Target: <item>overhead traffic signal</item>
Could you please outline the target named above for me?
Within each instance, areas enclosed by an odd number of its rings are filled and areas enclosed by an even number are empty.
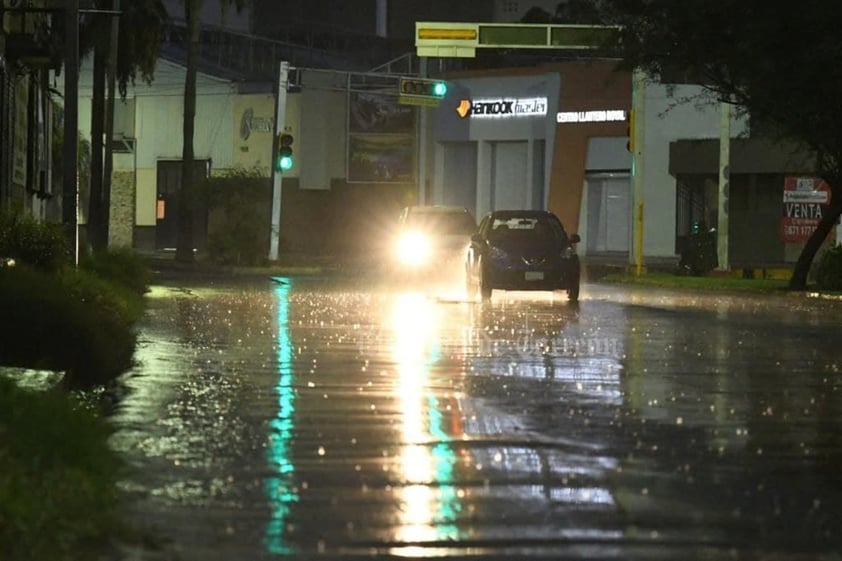
[[[447,86],[446,82],[439,80],[435,80],[416,78],[400,78],[400,95],[405,96],[416,96],[441,99],[447,94]]]
[[[282,133],[278,138],[278,151],[276,159],[276,171],[286,171],[292,168],[294,164],[292,145],[294,140],[292,135],[288,133]]]

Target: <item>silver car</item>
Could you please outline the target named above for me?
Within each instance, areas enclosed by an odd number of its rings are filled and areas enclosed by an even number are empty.
[[[472,235],[476,230],[476,223],[474,218],[465,207],[432,205],[430,206],[411,206],[403,209],[398,220],[397,234],[393,246],[393,259],[398,271],[404,275],[423,277],[452,265],[461,269]]]

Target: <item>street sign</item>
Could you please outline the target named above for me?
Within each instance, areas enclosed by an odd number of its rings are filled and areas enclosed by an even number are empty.
[[[416,47],[418,56],[452,57],[463,58],[474,58],[478,35],[477,24],[469,23],[441,22],[416,22]]]
[[[428,98],[415,96],[399,95],[398,99],[398,103],[404,105],[424,106],[431,107],[438,107],[441,100],[436,98]]]
[[[415,43],[417,56],[473,58],[477,48],[534,49],[595,49],[605,44],[617,33],[619,27],[572,24],[516,24],[482,23],[426,22],[416,22],[416,32]]]
[[[785,242],[797,243],[804,242],[813,234],[830,202],[830,189],[826,182],[818,178],[812,177],[801,177],[787,176],[784,181],[783,204],[781,223],[781,240]]]
[[[431,106],[437,106],[448,90],[446,82],[440,80],[410,77],[402,77],[399,81],[398,92],[400,104],[410,105]]]

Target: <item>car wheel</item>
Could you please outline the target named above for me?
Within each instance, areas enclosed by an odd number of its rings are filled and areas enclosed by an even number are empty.
[[[574,285],[567,289],[567,293],[569,301],[573,302],[577,302],[579,299],[579,292],[580,288],[579,285],[579,281],[577,280]]]
[[[485,271],[483,267],[480,267],[479,284],[479,289],[480,295],[482,300],[490,300],[492,293],[492,288],[488,281],[488,276]]]

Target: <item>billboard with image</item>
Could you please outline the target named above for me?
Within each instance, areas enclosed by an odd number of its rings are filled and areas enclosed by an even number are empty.
[[[396,97],[379,93],[351,92],[349,100],[348,132],[347,179],[348,183],[414,183],[416,174],[416,163],[417,113],[415,106],[400,105]]]

